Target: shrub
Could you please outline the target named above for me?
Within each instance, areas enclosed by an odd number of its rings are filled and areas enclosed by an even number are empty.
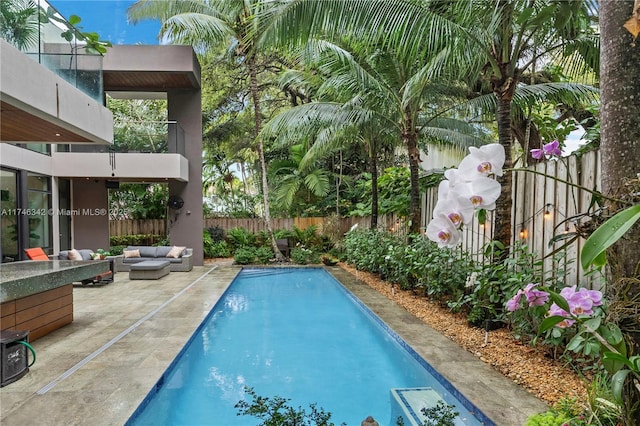
[[[254,247],[244,246],[237,249],[234,254],[234,259],[235,263],[239,264],[244,265],[250,264],[254,262],[256,257],[256,250]]]
[[[291,259],[294,263],[303,265],[310,264],[315,264],[320,262],[320,258],[319,254],[310,249],[306,248],[302,246],[299,246],[292,249],[290,255]]]
[[[207,228],[207,231],[210,236],[213,243],[218,243],[216,242],[224,241],[226,234],[225,230],[221,227],[217,225],[212,227]]]
[[[263,246],[256,249],[255,254],[258,263],[265,264],[269,263],[270,260],[274,258],[274,254],[270,247],[266,246]]]
[[[169,246],[171,245],[169,237],[167,236],[153,244],[155,246]]]
[[[569,419],[562,413],[557,413],[554,411],[548,411],[546,412],[537,414],[530,417],[526,420],[525,426],[562,426],[566,424]]]
[[[227,258],[231,256],[231,250],[227,242],[225,241],[220,241],[213,244],[212,251],[213,257],[220,258]]]
[[[384,279],[405,289],[419,290],[435,298],[457,299],[464,293],[466,279],[473,270],[473,264],[468,255],[458,252],[438,248],[436,244],[425,238],[416,236],[411,244],[407,244],[404,240],[393,234],[378,230],[355,230],[347,234],[344,241],[344,255],[341,255],[344,260],[355,265],[357,269],[378,273]]]
[[[249,231],[242,228],[237,227],[232,229],[227,232],[227,240],[234,250],[244,246],[255,246],[255,235]]]
[[[207,258],[211,258],[215,257],[213,251],[213,242],[211,237],[207,230],[205,230],[207,229],[203,230],[203,247],[204,257]]]
[[[117,256],[123,254],[123,250],[127,247],[124,245],[112,245],[111,247],[110,245],[109,252],[110,252],[112,256]]]
[[[208,229],[203,231],[203,246],[204,254],[205,258],[226,258],[231,256],[231,251],[229,246],[227,242],[223,240],[214,242]]]
[[[110,238],[110,246],[116,246],[120,245],[127,246],[148,245],[152,245],[159,241],[163,240],[165,237],[160,235],[152,234],[130,234],[132,235],[112,236]]]

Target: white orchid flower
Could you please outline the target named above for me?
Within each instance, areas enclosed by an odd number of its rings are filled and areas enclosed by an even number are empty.
[[[468,225],[473,220],[474,206],[471,201],[467,198],[454,191],[449,191],[441,195],[439,190],[438,201],[434,209],[433,216],[434,218],[440,215],[443,215],[449,218],[454,225],[459,228],[464,224]],[[443,188],[441,182],[441,186],[439,189]]]
[[[441,181],[438,194],[439,198],[441,195],[441,190],[444,193],[453,188],[458,184],[466,182],[466,181],[460,173],[458,169],[453,168],[445,170],[444,175],[446,180]]]
[[[496,180],[485,177],[479,177],[474,180],[456,186],[452,191],[463,197],[468,199],[473,205],[476,210],[481,208],[489,210],[495,209],[495,202],[499,197],[501,193],[501,185]]]
[[[445,247],[455,247],[460,242],[462,234],[450,220],[445,215],[441,215],[431,220],[427,227],[426,234],[429,239],[437,243],[440,248]]]
[[[469,181],[473,180],[477,177],[485,177],[490,175],[503,176],[503,167],[505,160],[505,152],[503,146],[497,143],[485,145],[479,148],[473,147],[469,148],[470,154],[465,157],[458,166],[459,174]]]

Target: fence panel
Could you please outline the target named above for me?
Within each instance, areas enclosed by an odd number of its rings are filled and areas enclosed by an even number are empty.
[[[110,236],[115,236],[128,235],[145,234],[160,235],[164,236],[165,234],[166,221],[163,219],[141,219],[137,220],[111,220],[109,223]]]

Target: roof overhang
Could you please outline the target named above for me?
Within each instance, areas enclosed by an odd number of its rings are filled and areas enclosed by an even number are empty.
[[[201,86],[201,79],[200,66],[192,46],[168,45],[119,45],[109,48],[103,62],[103,79],[105,92],[116,98],[155,99],[170,91],[191,90],[198,90]]]
[[[19,143],[57,143],[110,144],[113,140],[113,115],[107,108],[48,69],[31,59],[0,38],[0,141]]]

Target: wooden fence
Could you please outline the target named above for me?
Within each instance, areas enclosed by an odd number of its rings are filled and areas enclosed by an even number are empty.
[[[514,171],[513,180],[512,243],[519,241],[526,244],[538,257],[543,259],[542,269],[545,275],[555,278],[569,285],[580,284],[593,288],[600,288],[602,281],[598,274],[586,276],[580,265],[579,254],[586,239],[579,237],[566,246],[564,254],[558,249],[570,240],[577,228],[584,229],[590,219],[586,214],[591,206],[592,193],[578,187],[600,190],[600,160],[599,151],[585,153],[582,157],[572,156],[563,158],[557,161],[550,161],[539,163],[523,171]],[[476,262],[484,262],[482,247],[492,239],[492,215],[488,214],[486,224],[479,224],[477,220],[464,230],[462,248],[471,254]],[[432,188],[423,195],[423,223],[428,223],[437,201],[437,188]],[[553,238],[561,238],[566,235],[568,237],[549,245]],[[560,261],[553,261],[557,255]]]
[[[313,226],[317,227],[317,232],[324,234],[329,233],[341,236],[356,224],[360,227],[369,228],[371,217],[346,217],[342,218],[328,217],[302,217],[300,218],[277,218],[272,220],[273,230],[285,229],[292,230],[296,228],[303,230]],[[165,235],[166,223],[165,219],[145,219],[141,220],[110,220],[110,236],[118,236],[140,234]],[[226,230],[237,228],[243,228],[254,233],[266,230],[265,222],[260,218],[206,218],[204,222],[204,229],[218,226]],[[383,215],[378,217],[378,226],[387,229],[398,229],[399,220],[393,215]]]
[[[556,262],[554,252],[567,241],[561,241],[548,245],[553,237],[563,234],[570,235],[578,228],[584,228],[590,218],[581,214],[587,213],[592,201],[592,194],[580,187],[600,190],[600,159],[598,151],[587,153],[580,157],[572,156],[537,164],[524,171],[515,171],[513,177],[512,242],[522,241],[543,260],[543,272],[570,285],[581,284],[596,288],[601,286],[601,278],[597,275],[586,276],[580,267],[579,254],[584,244],[584,238],[578,238],[566,247],[566,255]],[[312,217],[306,218],[273,219],[273,229],[305,229],[312,225],[317,227],[318,232],[339,237],[356,224],[363,228],[369,228],[370,217],[325,218]],[[492,216],[489,212],[486,224],[479,224],[476,219],[464,232],[462,248],[471,253],[475,261],[483,262],[482,248],[492,239]],[[110,221],[110,235],[146,234],[165,235],[165,220],[132,220]],[[264,222],[261,218],[238,219],[228,218],[211,218],[204,221],[205,228],[219,226],[226,230],[241,227],[255,233],[266,229]],[[422,197],[422,225],[424,228],[430,219],[437,200],[437,188],[431,188]],[[402,233],[407,225],[394,215],[379,216],[378,223],[379,227]]]

